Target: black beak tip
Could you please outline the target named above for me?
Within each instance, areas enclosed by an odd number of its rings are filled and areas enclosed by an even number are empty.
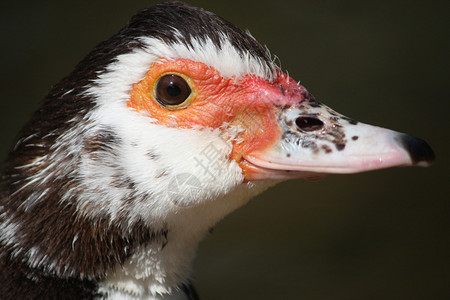
[[[435,156],[434,152],[430,146],[423,140],[419,138],[405,134],[400,134],[396,139],[403,147],[409,154],[414,165],[424,166],[428,166],[432,164],[435,160]]]

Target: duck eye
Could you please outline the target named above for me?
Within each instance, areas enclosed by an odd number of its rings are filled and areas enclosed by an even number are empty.
[[[182,104],[188,99],[191,94],[191,89],[185,79],[177,75],[169,74],[161,77],[158,81],[155,89],[155,93],[157,101],[164,106],[177,106]]]

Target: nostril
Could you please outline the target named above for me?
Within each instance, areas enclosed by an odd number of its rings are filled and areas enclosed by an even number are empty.
[[[322,121],[316,118],[312,117],[298,117],[295,122],[298,128],[304,131],[315,131],[321,129],[323,126],[324,125]]]

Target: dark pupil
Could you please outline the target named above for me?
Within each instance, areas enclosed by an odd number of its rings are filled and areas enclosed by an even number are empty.
[[[172,83],[172,84],[167,87],[167,92],[170,96],[175,97],[179,96],[181,93],[181,89],[177,86]]]
[[[175,75],[165,75],[160,78],[158,82],[155,90],[157,99],[161,104],[165,106],[170,105],[177,105],[181,104],[188,98],[191,93],[191,89],[187,83],[182,77]]]

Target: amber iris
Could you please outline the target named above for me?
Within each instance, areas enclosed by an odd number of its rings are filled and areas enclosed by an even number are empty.
[[[177,75],[173,74],[169,74],[161,77],[158,81],[155,89],[155,93],[157,101],[164,106],[174,106],[182,104],[187,100],[191,93],[191,89],[185,79]]]

